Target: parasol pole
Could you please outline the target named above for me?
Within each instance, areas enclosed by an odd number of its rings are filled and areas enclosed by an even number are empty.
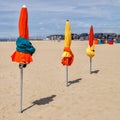
[[[66,87],[68,87],[68,66],[66,64]]]
[[[90,75],[92,72],[92,58],[90,58]]]
[[[21,64],[20,69],[20,113],[22,113],[22,103],[23,91],[23,66]]]

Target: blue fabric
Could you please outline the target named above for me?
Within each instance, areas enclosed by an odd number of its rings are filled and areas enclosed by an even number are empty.
[[[32,55],[35,51],[35,49],[30,41],[24,38],[19,37],[16,42],[16,50],[20,52],[28,53]]]

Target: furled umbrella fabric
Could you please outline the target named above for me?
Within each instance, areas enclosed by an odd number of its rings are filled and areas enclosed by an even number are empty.
[[[23,68],[25,68],[28,63],[32,62],[32,56],[35,51],[35,49],[32,44],[29,40],[28,22],[28,14],[27,9],[25,5],[24,4],[21,10],[18,24],[19,34],[19,36],[16,42],[16,50],[12,55],[11,57],[13,62],[15,62],[19,63],[20,73],[20,110],[21,114],[23,112],[22,108],[22,104],[23,88]]]
[[[29,39],[29,35],[28,24],[28,13],[27,9],[25,5],[24,4],[20,12],[19,23],[18,24],[19,36],[24,38]]]
[[[86,50],[87,57],[88,55],[90,58],[90,75],[92,72],[92,58],[95,54],[94,45],[93,43],[94,39],[94,33],[93,26],[90,27],[89,36],[89,45]]]
[[[94,46],[93,42],[94,40],[94,33],[93,26],[91,26],[90,29],[89,34],[89,38],[88,36],[89,40],[89,45],[86,50],[86,54],[91,58],[95,55],[94,51],[95,53]]]
[[[65,35],[64,40],[65,38],[64,43],[64,50],[62,51],[64,51],[62,55],[62,59],[61,63],[64,65],[69,66],[73,63],[74,57],[74,56],[70,48],[71,44],[71,34],[70,23],[67,19],[65,29]]]
[[[33,61],[32,59],[32,55],[35,51],[35,49],[32,44],[29,40],[29,36],[28,25],[28,14],[27,9],[25,5],[24,4],[20,12],[20,15],[18,24],[19,36],[16,42],[16,50],[12,55],[11,57],[13,62],[19,62],[17,63],[27,64]]]
[[[94,35],[93,26],[90,27],[89,38],[89,46],[91,47],[93,45]]]
[[[71,66],[72,62],[73,64],[74,56],[70,48],[71,44],[71,34],[70,23],[67,19],[65,29],[65,33],[64,40],[65,38],[64,43],[64,50],[63,51],[61,63],[66,66],[66,86],[68,86],[68,66]]]

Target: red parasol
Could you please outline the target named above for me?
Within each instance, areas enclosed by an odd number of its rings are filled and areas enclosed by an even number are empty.
[[[86,54],[90,57],[90,74],[92,70],[92,57],[93,57],[95,53],[93,52],[95,52],[94,49],[93,40],[94,42],[94,33],[93,26],[91,25],[89,33],[89,45],[86,50]]]

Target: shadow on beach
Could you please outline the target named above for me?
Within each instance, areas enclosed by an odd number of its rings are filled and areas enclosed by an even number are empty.
[[[91,74],[95,73],[96,74],[101,70],[94,70],[96,71],[91,71]]]
[[[55,95],[51,95],[50,97],[42,98],[38,100],[33,101],[31,106],[28,107],[24,109],[23,109],[22,113],[23,112],[31,108],[36,105],[43,105],[48,104],[53,101],[54,101],[53,97],[54,98],[57,96]]]
[[[68,86],[72,85],[73,84],[81,82],[79,81],[83,79],[82,78],[80,78],[67,82],[69,83]]]

